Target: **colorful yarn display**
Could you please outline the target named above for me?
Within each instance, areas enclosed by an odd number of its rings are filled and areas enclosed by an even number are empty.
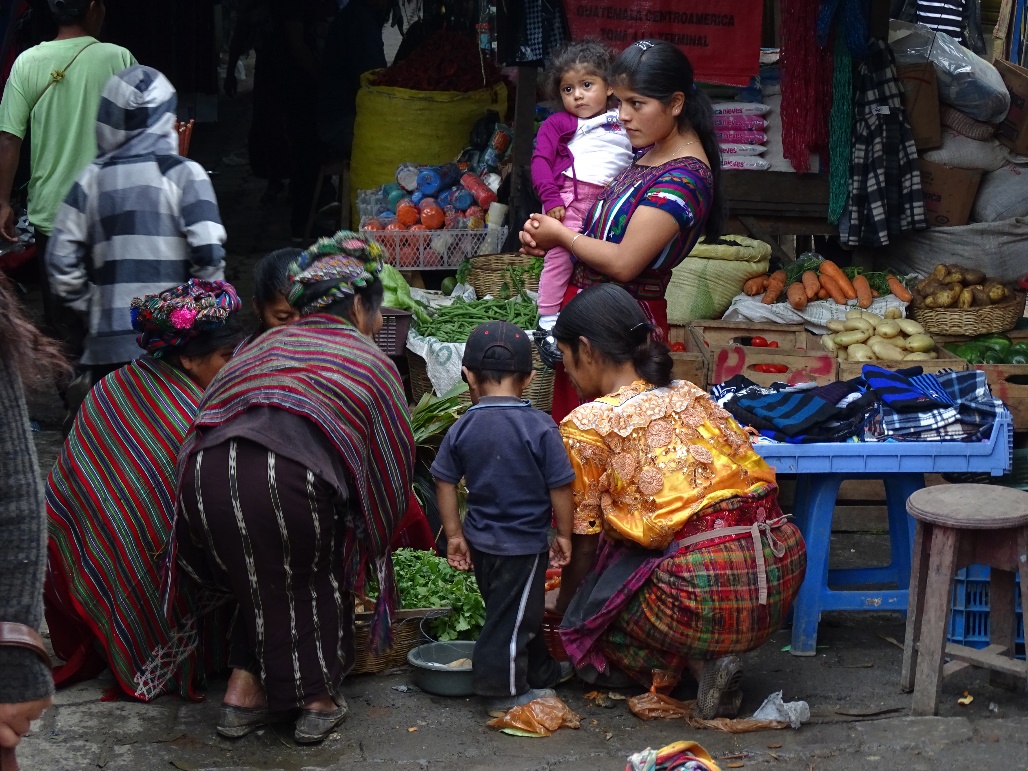
[[[140,333],[136,340],[139,346],[158,359],[170,350],[181,347],[197,337],[220,328],[231,314],[241,309],[241,303],[233,286],[227,282],[190,279],[187,283],[154,295],[134,298],[131,303],[131,315],[133,328]]]
[[[290,304],[299,309],[302,315],[309,315],[355,293],[355,288],[363,288],[380,274],[386,253],[379,244],[350,231],[340,231],[333,236],[320,239],[297,259],[290,268],[289,275],[292,286],[288,298]],[[316,286],[325,282],[336,282],[319,292]]]
[[[849,45],[836,45],[834,52],[833,96],[831,113],[829,119],[829,152],[830,160],[829,183],[829,222],[834,224],[838,222],[844,210],[849,190],[853,124],[854,120],[854,102],[852,60]]]
[[[796,171],[802,173],[809,171],[809,157],[811,153],[823,154],[828,148],[828,115],[831,103],[832,71],[832,51],[818,45],[815,35],[819,10],[819,0],[782,0],[781,43],[781,113],[783,132],[783,156],[791,162]]]
[[[837,40],[843,40],[852,58],[861,59],[866,58],[868,51],[868,28],[865,7],[866,0],[824,0],[817,17],[817,38],[820,45],[827,46],[836,16],[838,15],[838,22],[835,35]]]

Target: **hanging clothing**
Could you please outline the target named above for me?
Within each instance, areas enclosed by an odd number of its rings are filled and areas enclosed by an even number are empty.
[[[849,200],[840,222],[840,240],[847,245],[883,246],[890,244],[890,236],[928,228],[915,143],[902,101],[902,88],[897,77],[894,57],[886,42],[874,39],[869,46],[870,53],[859,69]]]
[[[196,611],[199,595],[194,591],[181,592],[166,615],[159,596],[161,556],[170,538],[175,490],[175,465],[178,452],[203,395],[201,389],[172,365],[147,355],[105,377],[86,397],[70,434],[47,481],[46,502],[49,525],[49,566],[46,589],[46,617],[57,657],[67,662],[54,673],[59,684],[73,680],[94,667],[93,646],[99,642],[119,687],[128,694],[147,701],[171,690],[195,700],[204,674],[224,668],[228,619],[226,609],[216,607],[199,622]],[[204,659],[196,651],[196,638],[203,640]]]
[[[496,29],[498,36],[498,61],[508,65],[539,63],[545,62],[554,51],[571,38],[562,3],[557,0],[512,0],[512,2],[497,4]]]
[[[890,16],[894,19],[919,24],[949,35],[961,44],[980,56],[985,55],[986,49],[981,20],[981,0],[892,0]]]

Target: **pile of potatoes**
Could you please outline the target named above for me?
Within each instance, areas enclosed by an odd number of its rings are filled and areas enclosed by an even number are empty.
[[[1012,295],[1008,287],[998,280],[988,279],[982,271],[957,265],[938,264],[928,277],[919,282],[913,294],[913,302],[926,308],[954,308],[965,309],[989,306],[1007,301]]]
[[[848,311],[846,321],[830,321],[827,325],[830,332],[821,338],[821,346],[840,360],[863,362],[886,361],[924,361],[936,359],[935,342],[916,321],[902,318],[902,312],[896,308],[890,308],[883,317],[867,311],[857,310]]]

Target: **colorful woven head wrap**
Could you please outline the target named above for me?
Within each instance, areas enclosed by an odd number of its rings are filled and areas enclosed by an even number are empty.
[[[131,304],[132,322],[133,328],[140,333],[137,338],[138,345],[150,354],[158,358],[168,352],[180,348],[199,336],[216,330],[225,324],[230,315],[241,308],[241,302],[233,286],[227,282],[191,279],[187,283],[154,295],[134,298]]]
[[[305,316],[315,313],[355,293],[355,289],[365,287],[381,273],[386,252],[379,244],[350,231],[340,231],[332,237],[321,238],[298,258],[290,268],[289,275],[292,285],[288,297],[289,302]]]

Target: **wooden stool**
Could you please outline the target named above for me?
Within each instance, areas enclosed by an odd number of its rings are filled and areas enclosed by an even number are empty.
[[[333,177],[339,177],[338,191],[338,203],[340,207],[338,222],[338,229],[348,229],[350,224],[350,160],[345,160],[325,162],[320,168],[306,225],[304,235],[305,239],[310,240],[318,211],[320,195],[326,179]]]
[[[991,684],[1022,691],[1028,683],[1028,662],[1015,660],[1014,572],[1020,572],[1021,598],[1028,598],[1028,493],[1010,488],[972,483],[929,487],[911,494],[906,510],[916,519],[916,526],[901,684],[903,691],[914,691],[911,712],[915,716],[936,715],[943,678],[970,666],[989,669]],[[956,570],[971,564],[990,565],[990,646],[981,650],[946,642],[952,583]],[[943,655],[952,661],[943,664]]]

